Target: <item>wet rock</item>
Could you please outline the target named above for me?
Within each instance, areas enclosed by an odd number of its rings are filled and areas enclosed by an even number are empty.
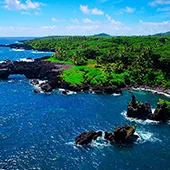
[[[39,94],[40,92],[40,90],[35,89],[34,92],[35,94]]]
[[[69,91],[70,90],[63,90],[61,93],[64,95],[68,95]]]
[[[166,121],[170,120],[170,102],[166,100],[159,100],[159,103],[158,101],[157,106],[154,112],[150,117],[150,119],[157,121]]]
[[[112,133],[110,133],[106,131],[105,134],[104,138],[109,141],[112,142],[114,142],[114,134]]]
[[[108,94],[114,94],[112,93],[121,94],[122,92],[122,90],[114,87],[106,87],[96,86],[92,88],[92,91],[97,94],[105,94],[103,93]]]
[[[139,136],[138,136],[134,134],[136,129],[136,127],[134,126],[120,126],[115,129],[113,133],[108,132],[106,131],[104,135],[104,139],[108,141],[112,144],[116,143],[119,144],[128,144],[133,143],[137,140]],[[87,145],[93,141],[91,140],[96,140],[97,138],[102,136],[102,132],[100,131],[98,132],[92,131],[88,132],[85,132],[80,135],[81,136],[76,137],[75,141],[77,145]]]
[[[116,143],[130,143],[135,141],[131,141],[131,138],[137,136],[135,135],[134,135],[136,128],[135,126],[125,126],[123,127],[119,127],[114,130],[114,139]]]
[[[44,92],[50,92],[54,89],[58,88],[60,85],[61,78],[60,75],[64,69],[65,70],[71,68],[71,66],[69,65],[62,64],[58,63],[46,62],[40,59],[36,60],[32,61],[34,62],[18,61],[12,61],[8,60],[4,62],[0,63],[0,79],[8,79],[8,76],[11,75],[16,74],[20,74],[25,75],[25,77],[29,79],[33,79],[30,83],[33,85],[39,85],[39,83],[37,79],[44,80],[48,80],[49,84],[45,84],[41,85],[42,88]]]
[[[42,90],[44,92],[49,93],[47,92],[52,92],[53,90],[53,89],[49,83],[47,82],[48,83],[44,83],[40,85],[40,87]]]
[[[38,79],[34,79],[30,81],[30,84],[34,86],[37,85],[39,85],[39,83]]]
[[[75,141],[77,145],[87,145],[91,143],[93,141],[91,140],[96,140],[97,138],[102,136],[102,132],[100,131],[98,132],[92,131],[88,132],[85,132],[81,134],[81,135],[76,137]]]
[[[149,103],[144,104],[141,102],[136,100],[135,96],[132,93],[132,100],[128,105],[127,112],[127,116],[130,117],[144,120],[148,119],[148,118],[152,113],[152,111]]]
[[[121,94],[122,92],[123,91],[119,89],[114,87],[105,87],[104,89],[104,93],[109,94],[114,94],[112,93]]]
[[[90,88],[87,84],[86,86],[83,86],[82,89],[83,92],[89,92]]]
[[[97,94],[103,94],[104,93],[103,88],[104,87],[96,86],[92,88],[92,91]]]
[[[136,141],[138,137],[137,135],[134,135],[136,128],[135,126],[119,126],[121,127],[117,127],[114,131],[114,133],[105,132],[105,136],[104,138],[112,143],[118,143],[127,144],[132,143]]]

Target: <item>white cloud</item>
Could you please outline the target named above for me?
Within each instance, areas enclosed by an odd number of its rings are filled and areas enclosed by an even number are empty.
[[[41,12],[34,12],[35,15],[41,15]]]
[[[31,15],[31,13],[30,12],[26,12],[22,11],[21,14],[26,15]]]
[[[85,31],[93,30],[93,31],[100,27],[99,25],[87,25],[89,26],[85,25],[86,26],[82,25],[77,26],[72,25],[68,26],[65,28],[70,31],[71,30],[79,30],[77,29]]]
[[[55,29],[57,27],[53,25],[54,26],[45,26],[39,27],[42,29]]]
[[[56,22],[56,18],[52,18],[52,21]]]
[[[138,22],[144,25],[157,26],[165,26],[169,25],[170,27],[170,22],[166,21],[160,22],[144,22],[141,20]]]
[[[71,22],[77,24],[79,24],[80,23],[78,19],[77,18],[75,19],[71,19]]]
[[[86,18],[82,20],[84,23],[92,23],[92,20],[91,20],[87,18]]]
[[[32,13],[25,11],[21,11],[21,14],[24,15],[41,15],[41,12],[36,12]]]
[[[162,22],[146,22],[141,20],[140,22],[136,23],[137,24],[129,28],[128,26],[123,24],[119,25],[112,24],[111,22],[107,23],[94,24],[94,23],[89,24],[83,23],[77,25],[75,24],[64,26],[58,25],[60,26],[50,25],[46,25],[39,27],[27,27],[23,25],[24,26],[18,27],[13,26],[5,27],[0,26],[0,36],[38,36],[59,35],[91,35],[96,34],[101,32],[105,32],[111,35],[117,35],[115,36],[126,35],[150,35],[161,32],[166,32],[170,30],[170,22],[166,21]]]
[[[88,6],[86,6],[80,5],[80,9],[83,13],[88,14],[90,13],[90,8],[89,10]]]
[[[120,25],[123,24],[119,21],[116,21],[113,19],[107,14],[106,13],[106,17],[109,22],[114,25]]]
[[[86,19],[82,19],[82,22],[86,24],[90,24],[99,25],[101,24],[101,22],[97,20],[94,21],[88,18],[84,18]]]
[[[65,22],[67,20],[63,19],[60,19],[52,18],[52,21],[55,22]]]
[[[160,22],[147,22],[140,20],[139,23],[140,24],[138,24],[134,27],[132,28],[133,32],[133,34],[131,30],[130,35],[152,35],[157,33],[166,32],[170,30],[170,22],[166,21]]]
[[[35,9],[39,9],[42,4],[43,6],[43,3],[37,2],[33,2],[30,0],[26,0],[25,3],[23,3],[19,0],[5,0],[5,8],[9,10],[24,10]]]
[[[104,13],[104,12],[96,8],[93,8],[91,11],[92,14],[97,15],[103,15]]]
[[[153,7],[159,5],[166,5],[170,4],[170,0],[155,0],[153,1],[148,3],[148,5]]]
[[[88,6],[80,5],[80,9],[83,13],[87,14],[100,15],[104,15],[104,12],[103,11],[96,8],[91,9],[90,10]]]
[[[135,8],[131,8],[127,6],[124,10],[123,8],[123,12],[129,13],[133,13],[135,10]]]
[[[127,6],[127,7],[123,9],[120,9],[119,13],[118,11],[118,15],[125,13],[132,13],[137,9],[133,8]]]

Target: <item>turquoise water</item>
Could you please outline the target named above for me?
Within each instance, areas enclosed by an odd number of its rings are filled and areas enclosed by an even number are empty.
[[[170,170],[170,125],[166,124],[157,124],[153,122],[129,120],[123,114],[126,109],[127,103],[131,98],[131,95],[125,90],[122,96],[102,95],[79,93],[75,95],[63,96],[57,91],[51,95],[43,94],[33,94],[33,88],[25,78],[19,76],[15,76],[6,81],[0,81],[0,165],[0,169],[36,169],[49,170],[53,169],[60,170],[134,170],[145,170],[149,169],[158,170]],[[120,125],[137,125],[137,132],[142,137],[133,145],[124,147],[114,145],[114,147],[101,140],[93,143],[88,147],[77,147],[74,142],[74,138],[81,133],[85,131],[94,130],[113,131],[113,128]],[[143,92],[134,92],[138,100],[151,102],[153,109],[158,99],[165,97]],[[17,57],[24,58],[28,55],[35,57],[30,51],[24,51],[24,55],[19,51],[11,51],[7,49],[0,49],[5,51],[2,56],[9,56],[9,59],[14,59],[10,53],[16,53]],[[47,54],[35,54],[39,57]]]

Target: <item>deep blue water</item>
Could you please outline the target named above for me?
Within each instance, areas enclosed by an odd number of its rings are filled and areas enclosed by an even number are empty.
[[[30,50],[24,51],[26,50],[19,50],[7,48],[1,48],[0,46],[0,61],[2,61],[8,59],[15,60],[23,58],[40,58],[44,56],[48,56],[52,54],[53,53],[47,52],[46,53],[34,51]],[[29,39],[27,38],[0,38],[0,44],[9,44],[16,43],[21,40],[24,40]],[[32,38],[28,38],[30,39],[32,39]]]
[[[31,169],[36,169],[49,170],[53,169],[62,170],[152,170],[170,170],[170,125],[166,124],[157,124],[150,122],[139,122],[132,120],[128,120],[122,115],[126,108],[127,102],[131,100],[131,95],[125,91],[122,96],[102,95],[79,93],[75,95],[68,96],[64,96],[56,92],[50,95],[44,94],[33,94],[33,88],[26,79],[16,76],[7,81],[0,81],[0,169]],[[113,131],[113,128],[120,125],[137,125],[137,133],[141,134],[141,139],[133,145],[122,147],[116,145],[112,146],[103,142],[99,141],[86,148],[78,147],[74,144],[74,138],[82,132],[92,130],[102,130]],[[135,92],[138,99],[144,102],[149,101],[154,109],[158,100],[165,97],[143,92]],[[35,57],[32,53],[25,51],[23,55],[22,52],[15,52],[17,57],[26,58],[27,55]],[[4,49],[3,56],[11,57],[8,59],[16,59],[11,56],[11,51]]]

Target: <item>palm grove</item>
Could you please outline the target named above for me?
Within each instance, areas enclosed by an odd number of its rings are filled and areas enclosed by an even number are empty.
[[[34,49],[43,49],[50,50],[56,52],[47,60],[54,62],[58,62],[65,63],[74,65],[71,70],[65,70],[61,76],[63,80],[73,85],[77,85],[88,84],[92,86],[98,85],[99,86],[107,86],[124,87],[131,84],[136,85],[146,85],[153,86],[158,85],[164,87],[170,87],[170,76],[169,72],[170,64],[170,37],[166,36],[143,36],[139,37],[135,36],[129,37],[94,37],[96,36],[86,37],[82,36],[78,37],[59,37],[48,37],[26,41],[23,43],[29,45]]]

